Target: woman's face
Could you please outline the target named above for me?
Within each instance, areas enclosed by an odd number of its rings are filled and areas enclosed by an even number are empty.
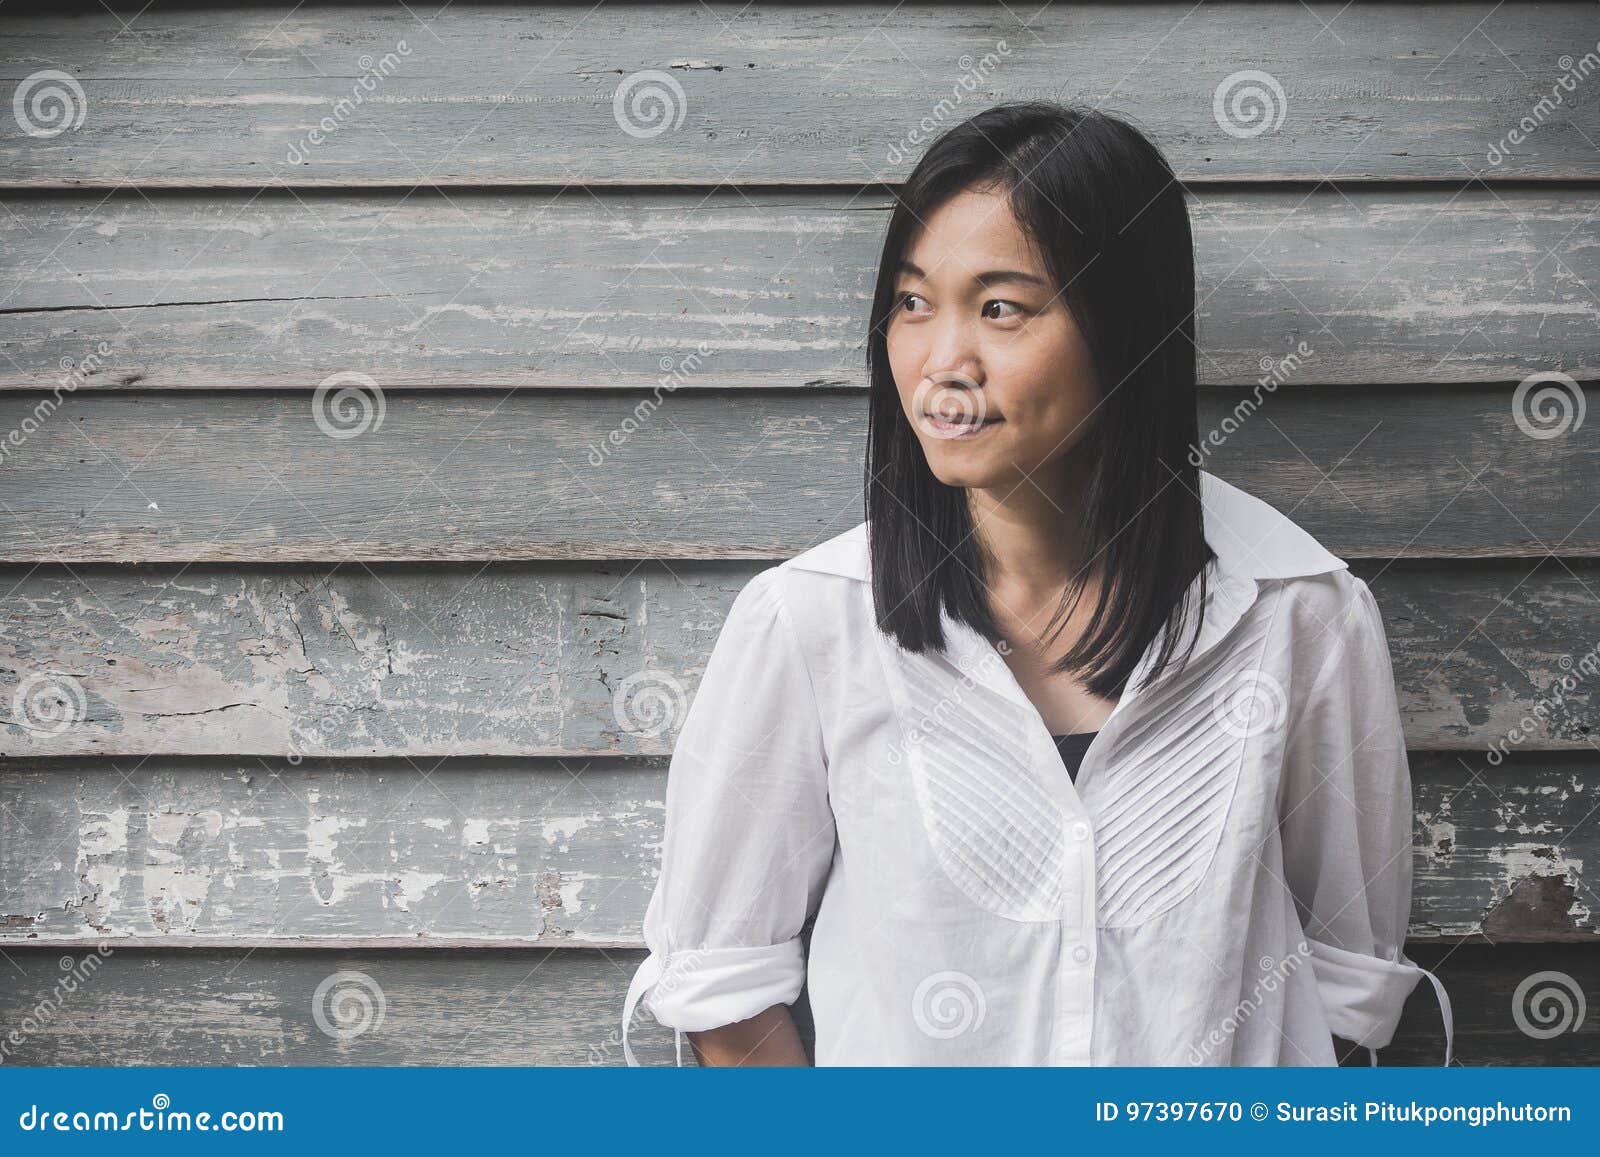
[[[1086,435],[1101,394],[1085,340],[1042,263],[1000,192],[963,192],[929,215],[896,276],[897,300],[886,331],[888,357],[904,412],[915,430],[933,474],[944,484],[969,488],[1013,487],[1028,479],[1048,495],[1057,491],[1059,470],[1047,470]]]

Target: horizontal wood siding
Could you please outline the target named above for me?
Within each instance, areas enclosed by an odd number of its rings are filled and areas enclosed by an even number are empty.
[[[364,561],[767,558],[795,553],[860,521],[865,394],[857,392],[685,393],[651,410],[651,399],[604,392],[400,392],[343,426],[332,401],[303,393],[120,392],[80,396],[32,431],[5,459],[10,517],[0,521],[0,558],[22,562]],[[1557,438],[1530,437],[1510,386],[1286,389],[1265,396],[1260,413],[1231,427],[1236,400],[1210,392],[1200,406],[1208,468],[1287,511],[1339,555],[1431,557],[1600,557],[1600,517],[1588,517],[1600,496],[1584,480],[1600,477],[1600,421],[1588,421]],[[34,409],[34,395],[0,396],[0,429],[23,426]],[[1600,413],[1600,395],[1587,388],[1583,405]],[[352,438],[328,436],[325,429],[362,429]]]
[[[15,764],[3,779],[5,814],[28,838],[0,846],[0,876],[13,882],[0,922],[11,937],[74,941],[297,942],[353,937],[409,939],[432,944],[636,945],[662,839],[665,760],[306,760],[293,767],[275,759],[197,758]],[[1477,754],[1420,754],[1412,758],[1417,846],[1413,938],[1600,942],[1600,903],[1583,878],[1584,866],[1600,860],[1600,825],[1585,822],[1600,804],[1600,766],[1591,753],[1515,753],[1496,766]]]
[[[1592,8],[1577,4],[1416,3],[1109,3],[1020,8],[974,0],[964,4],[557,5],[489,6],[460,3],[424,27],[405,6],[250,7],[219,21],[203,11],[141,14],[131,33],[103,11],[20,23],[0,44],[0,73],[23,77],[45,62],[75,66],[96,115],[77,132],[36,143],[0,136],[0,167],[14,184],[263,185],[279,179],[307,185],[540,183],[829,183],[903,179],[937,131],[999,99],[1110,101],[1148,127],[1186,180],[1362,179],[1459,181],[1468,176],[1545,180],[1593,177],[1600,108],[1574,99],[1495,164],[1488,153],[1555,83],[1558,55],[1594,48]],[[1267,70],[1279,80],[1286,110],[1276,131],[1234,138],[1219,131],[1212,112],[1219,81],[1243,69]],[[667,72],[672,131],[642,138],[620,132],[613,105],[622,80],[643,69]],[[629,123],[646,130],[661,116],[645,98]],[[336,125],[321,144],[307,139],[325,116]]]
[[[1153,135],[1188,188],[1196,251],[1205,466],[1290,513],[1370,582],[1385,620],[1411,763],[1417,845],[1409,953],[1451,988],[1460,1060],[1472,1064],[1600,1064],[1600,1016],[1547,1041],[1519,1029],[1518,986],[1538,972],[1563,971],[1600,1007],[1600,696],[1593,676],[1600,625],[1600,102],[1557,81],[1600,50],[1592,3],[1095,3],[1019,11],[996,3],[453,5],[435,15],[391,4],[168,5],[8,4],[0,69],[11,91],[46,69],[66,70],[83,91],[83,123],[46,137],[0,123],[0,615],[0,1032],[23,1028],[16,1064],[621,1064],[618,1022],[658,861],[671,741],[734,595],[757,572],[861,521],[865,323],[893,191],[937,133],[991,103],[1034,96],[1105,106]],[[367,976],[386,1020],[352,1037],[324,1031],[316,1018],[338,972]],[[1420,984],[1384,1063],[1437,1064],[1444,1048],[1431,986]],[[353,376],[382,392],[371,410],[340,410],[321,388]],[[1570,376],[1565,413],[1544,408],[1518,384],[1538,373]],[[672,1035],[640,1016],[638,1044],[648,1063],[670,1063]],[[97,973],[57,1009],[55,981],[92,954]],[[1216,109],[1235,97],[1268,131],[1227,132]],[[628,697],[642,683],[660,691],[666,718],[641,717]],[[662,110],[675,122],[657,135],[626,130]]]
[[[17,717],[10,693],[0,697],[0,754],[36,756],[225,754],[435,757],[493,755],[561,757],[665,755],[736,592],[772,560],[711,562],[517,563],[291,567],[235,564],[2,568],[0,589],[8,591],[0,670],[82,700],[79,720],[62,728]],[[1371,585],[1388,631],[1406,740],[1412,749],[1483,754],[1496,739],[1517,750],[1570,750],[1593,755],[1600,715],[1600,681],[1581,676],[1600,659],[1599,564],[1591,560],[1356,560],[1351,568]],[[630,710],[630,687],[643,679],[663,693],[668,714],[662,727]]]
[[[0,195],[0,246],[40,258],[17,263],[16,286],[0,319],[0,388],[312,388],[337,371],[361,371],[387,390],[431,386],[664,390],[865,387],[864,329],[889,202],[880,191],[529,190],[525,191],[284,192]],[[1197,188],[1190,194],[1197,272],[1199,375],[1207,385],[1255,385],[1292,354],[1286,386],[1518,381],[1537,370],[1562,370],[1582,380],[1598,376],[1600,246],[1593,220],[1600,198],[1592,189],[1472,187],[1449,192],[1425,188]]]
[[[72,952],[11,950],[10,978],[0,989],[0,1024],[19,1025],[47,1005],[7,1064],[101,1065],[108,1059],[144,1065],[622,1065],[620,1009],[627,982],[643,955],[639,950],[541,949],[460,949],[442,953],[345,949],[162,952],[113,947],[108,957],[86,947]],[[1482,947],[1469,945],[1416,948],[1417,963],[1436,971],[1453,996],[1458,1063],[1477,1065],[1591,1064],[1600,1046],[1600,1024],[1590,1015],[1576,1031],[1538,1041],[1517,1028],[1516,989],[1530,975],[1554,969],[1578,976],[1593,958],[1593,946]],[[1431,987],[1424,979],[1410,998],[1392,1045],[1379,1053],[1385,1065],[1440,1065],[1444,1048],[1441,1019]],[[643,1064],[673,1065],[673,1036],[645,1013],[630,1027],[630,1043]],[[62,1003],[49,1004],[58,978],[90,957],[100,959],[91,978]],[[803,1038],[810,1039],[808,999],[804,992],[796,1008]],[[1366,1051],[1357,1049],[1344,1063],[1367,1066]],[[316,1018],[344,1029],[347,1035],[326,1032]],[[342,1000],[349,1024],[333,1019]],[[1531,1010],[1524,992],[1523,1024]],[[685,1064],[695,1063],[686,1041]]]

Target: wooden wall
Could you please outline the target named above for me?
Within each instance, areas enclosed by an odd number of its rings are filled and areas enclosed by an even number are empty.
[[[1518,986],[1539,972],[1563,972],[1600,1006],[1600,692],[1586,675],[1600,638],[1600,415],[1600,399],[1600,78],[1586,74],[1600,31],[1592,3],[1107,3],[1023,8],[972,0],[959,4],[452,4],[439,15],[395,4],[5,8],[0,67],[11,91],[56,68],[79,85],[77,127],[0,122],[0,488],[0,1029],[31,1024],[8,1063],[621,1063],[616,1027],[659,850],[670,719],[681,712],[733,595],[753,572],[859,522],[864,318],[890,191],[939,129],[995,101],[1038,96],[1105,105],[1151,132],[1190,189],[1199,260],[1203,426],[1218,422],[1299,342],[1312,351],[1209,466],[1289,511],[1373,585],[1389,631],[1413,764],[1418,842],[1411,954],[1451,987],[1463,1063],[1600,1062],[1600,1015],[1548,1040],[1519,1029]],[[1226,131],[1213,98],[1244,70],[1268,72],[1284,92],[1266,132]],[[1439,1014],[1422,984],[1386,1062],[1438,1063]],[[1558,371],[1578,382],[1555,436],[1519,382]],[[648,70],[672,115],[661,133],[614,100]],[[382,407],[347,414],[318,391],[331,378],[376,384]],[[341,1034],[336,1016],[381,992],[382,1022]],[[670,1036],[644,1017],[639,1041],[650,1061],[671,1063]],[[95,974],[55,1008],[50,993],[88,960]]]

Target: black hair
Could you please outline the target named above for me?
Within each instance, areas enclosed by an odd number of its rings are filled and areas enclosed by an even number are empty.
[[[964,487],[944,485],[933,473],[904,412],[888,361],[886,333],[896,302],[897,271],[924,219],[950,198],[967,190],[998,189],[1041,255],[1086,342],[1102,391],[1090,432],[1072,449],[1085,479],[1078,525],[1087,565],[1069,583],[1057,616],[1063,622],[1096,574],[1100,592],[1082,637],[1051,669],[1076,672],[1100,698],[1120,697],[1142,654],[1165,625],[1166,637],[1146,676],[1149,683],[1171,662],[1182,628],[1184,596],[1199,575],[1199,606],[1204,606],[1207,565],[1215,556],[1203,533],[1198,469],[1189,456],[1198,439],[1193,246],[1184,190],[1158,148],[1132,124],[1095,110],[1030,100],[997,105],[953,127],[933,143],[898,191],[880,257],[867,344],[870,389],[865,483],[873,598],[878,626],[912,653],[945,646],[940,608],[996,644],[1004,640],[985,599],[981,543],[976,539]]]

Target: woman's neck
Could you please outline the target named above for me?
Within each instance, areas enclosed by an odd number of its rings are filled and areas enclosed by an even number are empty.
[[[1021,596],[1024,602],[1046,601],[1059,594],[1063,587],[1082,578],[1078,571],[1095,563],[1084,556],[1081,489],[1063,468],[1055,479],[1031,478],[1006,488],[970,489],[966,491],[974,532],[986,561],[984,579],[990,590],[1003,589]]]

